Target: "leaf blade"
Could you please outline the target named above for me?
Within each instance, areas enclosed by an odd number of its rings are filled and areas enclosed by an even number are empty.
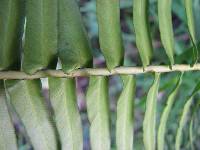
[[[174,43],[173,29],[172,24],[172,15],[171,10],[172,0],[158,0],[158,15],[159,25],[161,40],[164,47],[166,53],[170,61],[170,65],[171,67],[174,63],[174,46],[175,48]]]
[[[94,76],[90,77],[89,87],[88,88],[86,97],[87,107],[88,116],[90,124],[90,134],[91,148],[95,150],[109,150],[110,148],[110,142],[109,123],[109,119],[108,90],[108,81],[107,77],[99,76]]]
[[[0,3],[0,27],[1,25],[0,32],[0,70],[13,69],[19,69],[20,65],[20,55],[22,40],[22,35],[24,20],[24,6],[21,0],[1,0]]]
[[[122,41],[122,36],[120,26],[120,7],[119,0],[97,0],[96,4],[97,10],[97,18],[99,30],[99,37],[100,47],[103,54],[105,58],[107,67],[110,70],[118,66],[123,65],[124,49]]]
[[[17,142],[15,133],[13,125],[11,121],[10,115],[8,109],[6,101],[6,95],[4,87],[3,82],[4,81],[0,80],[0,122],[0,149],[3,150],[17,150]]]
[[[83,148],[82,133],[81,120],[76,101],[75,81],[74,79],[56,78],[49,78],[50,98],[52,106],[54,111],[56,124],[60,136],[62,148],[64,150],[72,149],[70,150],[82,150]]]
[[[6,81],[6,87],[12,104],[21,120],[24,125],[29,137],[34,149],[41,150],[56,150],[57,146],[56,139],[54,131],[53,126],[50,121],[47,110],[45,107],[44,103],[44,99],[42,97],[40,92],[41,88],[41,84],[39,80],[10,80]]]
[[[49,68],[55,69],[57,62],[57,1],[43,0],[35,0],[33,1],[26,1],[26,27],[25,36],[24,55],[22,65],[22,70],[29,74],[32,74],[39,70]]]
[[[188,98],[183,108],[183,109],[179,123],[179,128],[178,126],[175,142],[175,148],[176,150],[180,150],[182,135],[182,131],[184,127],[187,122],[187,116],[190,110],[190,108],[192,104],[194,95],[196,95],[200,89],[200,82],[198,82],[196,86],[192,92],[192,93]]]
[[[143,124],[143,137],[144,145],[146,150],[154,150],[156,146],[155,147],[156,141],[156,129],[155,131],[156,123],[156,102],[158,91],[159,85],[160,75],[159,73],[155,73],[155,78],[153,83],[150,89],[149,90],[147,97],[146,105],[146,109]]]
[[[192,42],[193,48],[194,46],[193,51],[193,58],[192,65],[196,64],[198,60],[198,50],[196,37],[194,17],[193,10],[193,4],[192,2],[194,1],[190,0],[184,0],[184,5],[186,13],[187,19],[187,23],[189,32],[190,38]]]
[[[76,0],[60,0],[58,4],[59,23],[58,24],[58,49],[59,57],[61,60],[62,65],[62,69],[66,72],[69,72],[75,69],[81,68],[84,67],[90,67],[92,63],[91,45],[90,45],[89,41],[82,19]]]
[[[174,88],[167,99],[167,103],[165,107],[161,116],[160,123],[158,130],[158,135],[157,140],[158,146],[158,150],[164,150],[164,140],[166,128],[166,126],[169,114],[171,110],[174,103],[175,98],[182,82],[182,78],[183,74],[182,72],[181,74],[178,81],[177,82],[176,86]]]
[[[152,42],[149,29],[148,18],[148,13],[149,1],[147,0],[134,0],[133,3],[133,22],[135,30],[136,42],[136,44],[138,48],[143,65],[144,68],[150,64],[151,56],[152,58],[153,49]]]
[[[117,112],[116,131],[116,137],[117,149],[124,150],[132,150],[133,148],[133,139],[134,135],[133,131],[134,113],[134,104],[135,88],[136,84],[135,77],[132,76],[132,75],[122,76],[123,79],[124,87],[122,92],[118,100],[117,105]]]

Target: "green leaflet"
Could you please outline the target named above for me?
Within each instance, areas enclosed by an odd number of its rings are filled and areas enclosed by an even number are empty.
[[[190,110],[190,108],[192,104],[194,95],[195,95],[199,92],[200,88],[200,82],[198,82],[192,93],[187,100],[183,108],[182,114],[179,122],[179,126],[177,130],[176,138],[175,143],[175,148],[176,150],[180,150],[181,143],[182,137],[182,131],[187,122],[188,114]]]
[[[92,150],[110,150],[110,141],[109,122],[109,108],[108,89],[108,78],[103,76],[91,76],[90,79],[89,85],[86,98],[87,104],[87,109],[89,121],[91,125],[90,128],[90,141]]]
[[[170,61],[171,68],[174,63],[174,56],[173,58],[174,52],[174,41],[173,32],[172,21],[172,17],[171,8],[172,0],[158,0],[158,15],[159,25],[161,40],[165,49],[167,55]]]
[[[11,69],[18,69],[20,66],[20,55],[21,45],[22,39],[21,41],[23,27],[24,19],[24,6],[22,2],[22,0],[0,0],[0,70]]]
[[[197,63],[198,59],[198,53],[197,42],[195,32],[196,32],[195,29],[195,25],[193,11],[193,0],[184,0],[184,4],[186,12],[187,20],[188,27],[191,40],[194,47],[193,50],[193,60],[192,65],[196,63]]]
[[[195,138],[193,134],[193,128],[196,115],[196,113],[198,110],[200,106],[200,100],[198,100],[197,105],[196,103],[193,110],[192,108],[192,114],[189,127],[189,138],[190,142],[191,150],[195,150],[194,145],[194,140]]]
[[[0,80],[0,149],[3,150],[17,150],[17,145],[15,133],[13,125],[11,121],[10,115],[8,111],[6,100],[6,94],[4,89],[3,80]]]
[[[158,146],[158,150],[164,150],[165,140],[165,134],[166,128],[168,117],[174,103],[174,101],[179,89],[182,82],[182,78],[183,74],[182,72],[181,74],[178,81],[177,82],[176,86],[174,88],[171,92],[168,98],[167,99],[167,103],[165,107],[161,116],[158,132],[157,142]]]
[[[197,42],[199,42],[200,40],[200,27],[199,29],[200,23],[200,16],[199,9],[200,11],[200,7],[199,3],[200,5],[200,0],[192,0],[194,1],[193,4],[193,9],[194,11],[193,12],[195,25],[196,37]]]
[[[92,59],[91,48],[87,35],[86,31],[83,24],[81,16],[76,0],[59,0],[58,4],[59,6],[58,15],[59,13],[59,20],[58,27],[59,25],[58,32],[58,44],[59,58],[61,59],[62,65],[63,70],[66,72],[72,71],[72,70],[84,67],[90,67],[92,63]]]
[[[124,86],[123,90],[119,98],[117,105],[117,114],[116,133],[116,137],[117,149],[120,150],[132,150],[133,148],[133,131],[134,113],[134,100],[136,83],[135,79],[136,78],[131,75],[123,75],[122,78]]]
[[[9,80],[11,81],[6,81],[6,85],[9,97],[10,97],[11,103],[15,109],[21,120],[24,125],[34,149],[37,150],[56,150],[57,148],[56,139],[54,131],[53,126],[50,121],[43,97],[42,98],[41,91],[41,85],[40,80]]]
[[[75,79],[55,78],[49,78],[50,97],[55,116],[55,120],[58,131],[60,136],[62,148],[62,150],[83,150],[82,131],[80,115],[78,111],[78,109],[76,101],[76,94]]]
[[[27,0],[26,3],[26,24],[25,39],[24,54],[22,66],[23,71],[27,73],[32,74],[39,70],[44,69],[48,67],[54,68],[56,67],[57,59],[56,57],[57,53],[57,0],[52,1],[50,0]]]
[[[193,12],[193,8],[192,4],[193,0],[184,0],[184,4],[186,12],[187,20],[188,27],[189,31],[192,41],[196,44],[197,41],[196,40],[195,30],[194,17]]]
[[[97,17],[99,28],[99,37],[100,47],[105,58],[108,70],[109,69],[110,70],[118,66],[123,65],[124,51],[120,26],[120,13],[119,0],[98,0],[96,1],[97,5]]]
[[[193,127],[194,121],[194,117],[192,117],[189,127],[189,136],[191,148],[191,150],[195,150],[194,147],[193,140],[194,142],[193,133]]]
[[[144,68],[148,65],[150,64],[150,60],[152,56],[153,51],[152,42],[149,29],[148,18],[148,9],[149,1],[147,0],[133,0],[133,20],[135,31],[136,40],[136,44],[138,48],[143,65]]]
[[[149,90],[147,97],[146,104],[146,109],[143,124],[143,137],[145,150],[155,150],[156,144],[156,117],[157,97],[159,85],[160,78],[160,74],[159,73],[155,73],[155,78],[153,83],[150,89]]]

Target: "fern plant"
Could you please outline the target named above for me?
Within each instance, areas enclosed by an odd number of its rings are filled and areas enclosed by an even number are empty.
[[[192,72],[192,75],[200,70],[200,65],[198,61],[199,42],[197,36],[198,34],[195,25],[195,13],[192,0],[184,0],[181,6],[185,9],[188,32],[190,38],[191,48],[187,51],[188,59],[193,60],[187,64],[176,64],[174,30],[173,32],[172,5],[172,0],[157,0],[157,15],[161,41],[168,59],[169,64],[161,65],[151,65],[154,52],[153,44],[151,34],[152,30],[149,21],[149,13],[150,5],[148,0],[133,0],[133,22],[134,34],[136,38],[136,43],[141,59],[142,66],[125,66],[125,48],[120,23],[120,0],[96,0],[96,14],[99,32],[99,41],[101,52],[105,58],[106,68],[97,68],[93,63],[92,45],[88,35],[76,0],[1,0],[0,3],[0,150],[14,150],[18,149],[19,137],[17,137],[17,128],[14,122],[13,114],[16,114],[23,126],[28,137],[28,141],[34,150],[83,150],[83,133],[81,121],[81,116],[77,104],[76,81],[77,77],[85,77],[89,79],[89,83],[86,95],[87,114],[89,122],[90,144],[92,150],[110,150],[113,146],[111,131],[111,125],[109,99],[109,76],[119,75],[123,86],[121,93],[117,101],[116,112],[117,119],[115,120],[116,128],[116,136],[114,144],[118,150],[130,150],[135,148],[134,142],[135,114],[137,94],[137,83],[139,74],[148,75],[152,73],[154,77],[154,81],[145,95],[145,109],[142,130],[143,145],[145,150],[163,150],[170,147],[177,150],[189,148],[190,149],[196,149],[200,148],[193,143],[199,139],[199,134],[194,134],[194,127],[199,133],[198,121],[200,81],[195,81],[196,85],[192,84],[193,91],[183,91],[187,96],[184,101],[184,106],[178,106],[181,111],[177,120],[176,133],[173,133],[175,141],[173,145],[167,146],[166,136],[168,133],[169,118],[173,113],[173,108],[184,79],[184,72]],[[172,74],[172,72],[180,72],[177,76],[177,80],[172,82],[168,80],[171,90],[168,95],[166,101],[166,105],[162,110],[158,110],[158,102],[162,81],[162,76],[168,73]],[[42,93],[42,89],[41,78],[48,78],[50,105],[47,104]],[[189,120],[190,122],[188,133],[189,137],[184,137],[184,131]],[[182,138],[187,138],[191,145],[182,144]],[[61,64],[62,69],[57,69],[57,64]],[[161,112],[160,121],[158,121],[158,115],[159,111]]]

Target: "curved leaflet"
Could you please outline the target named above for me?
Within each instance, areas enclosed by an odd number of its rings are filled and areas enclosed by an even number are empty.
[[[124,87],[122,92],[119,98],[117,105],[117,113],[116,132],[116,137],[117,149],[122,150],[132,150],[133,148],[133,136],[134,138],[133,132],[134,114],[134,100],[136,84],[135,77],[131,75],[126,75],[122,76],[123,85]]]
[[[175,148],[176,150],[180,150],[181,143],[182,137],[182,131],[187,122],[188,116],[189,111],[193,101],[193,97],[199,92],[200,88],[200,82],[198,82],[192,93],[188,98],[183,108],[183,109],[179,123],[179,128],[178,126],[176,137],[175,144]]]
[[[109,118],[109,108],[108,89],[108,78],[103,76],[91,76],[90,79],[89,86],[87,92],[86,100],[87,104],[87,111],[90,124],[90,141],[92,150],[110,150],[110,143]]]
[[[120,26],[120,13],[119,0],[97,0],[97,18],[99,29],[99,37],[100,47],[103,54],[105,58],[108,70],[109,69],[110,70],[118,66],[123,65],[124,51]]]
[[[24,19],[24,6],[22,2],[22,0],[0,0],[0,70],[13,69],[19,69],[20,65],[20,56],[22,41],[22,35]]]
[[[41,94],[41,85],[40,80],[9,80],[5,82],[8,93],[11,103],[16,111],[19,117],[24,125],[26,130],[34,149],[39,150],[55,150],[57,149],[57,145],[56,140],[54,129],[49,117],[46,106],[45,107],[45,102]]]
[[[153,49],[151,37],[149,29],[148,18],[148,6],[149,1],[147,0],[134,0],[133,3],[133,20],[135,31],[136,40],[136,44],[138,48],[143,65],[144,68],[150,64],[151,56],[152,58]]]
[[[195,150],[193,142],[194,141],[193,132],[194,121],[194,117],[193,116],[190,122],[189,129],[189,136],[190,142],[191,150]]]
[[[58,3],[58,14],[59,18],[58,25],[58,49],[59,57],[60,59],[62,64],[62,68],[65,72],[69,72],[75,69],[81,68],[84,67],[90,67],[92,63],[91,45],[90,45],[89,41],[81,16],[76,0],[59,0]]]
[[[75,79],[63,78],[49,78],[49,80],[50,100],[54,111],[55,120],[56,124],[60,137],[62,148],[62,150],[83,150],[82,131],[80,115],[78,111],[78,109],[76,99],[76,94]]]
[[[182,78],[183,74],[182,72],[181,74],[178,81],[177,82],[176,86],[174,88],[167,99],[167,103],[165,107],[161,116],[160,122],[158,130],[157,145],[158,143],[158,150],[164,150],[165,138],[165,134],[166,128],[168,117],[172,108],[172,107],[174,103],[174,101],[179,89],[182,82]]]
[[[171,10],[172,0],[158,0],[158,15],[159,25],[161,40],[164,47],[167,55],[170,61],[171,68],[174,63],[174,45],[173,29],[172,22],[172,14]]]
[[[57,7],[57,1],[55,0],[54,1],[48,0],[28,0],[25,2],[26,6],[26,24],[24,52],[23,60],[22,65],[22,70],[26,72],[27,73],[32,74],[39,70],[49,68],[55,69],[57,62]]]
[[[157,98],[158,91],[160,79],[160,73],[155,73],[155,78],[153,83],[150,89],[149,90],[146,101],[146,109],[143,124],[143,137],[145,150],[155,150],[156,144],[156,116]]]
[[[196,62],[197,64],[198,58],[198,53],[197,42],[195,33],[196,33],[195,29],[195,25],[193,11],[193,0],[184,0],[184,4],[187,18],[187,23],[189,31],[190,37],[192,42],[193,48],[194,46],[193,51],[193,60],[192,64],[193,66]]]
[[[10,115],[8,109],[6,99],[6,95],[4,87],[3,80],[0,80],[0,149],[3,150],[17,150],[17,144],[15,132],[13,125],[11,121]]]

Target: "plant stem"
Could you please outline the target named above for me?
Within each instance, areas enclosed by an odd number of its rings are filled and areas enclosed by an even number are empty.
[[[65,73],[61,70],[45,70],[39,71],[33,75],[30,75],[20,71],[0,71],[0,79],[35,79],[49,77],[49,76],[54,77],[63,78],[70,77],[97,76],[104,76],[128,74],[140,74],[150,72],[157,72],[162,73],[169,72],[182,71],[180,72],[193,71],[200,71],[200,64],[197,64],[192,67],[190,65],[186,65],[180,64],[182,65],[176,65],[172,66],[172,69],[169,68],[169,66],[147,66],[144,71],[142,67],[118,67],[114,69],[109,72],[108,69],[104,68],[88,68],[75,70],[69,73]]]

